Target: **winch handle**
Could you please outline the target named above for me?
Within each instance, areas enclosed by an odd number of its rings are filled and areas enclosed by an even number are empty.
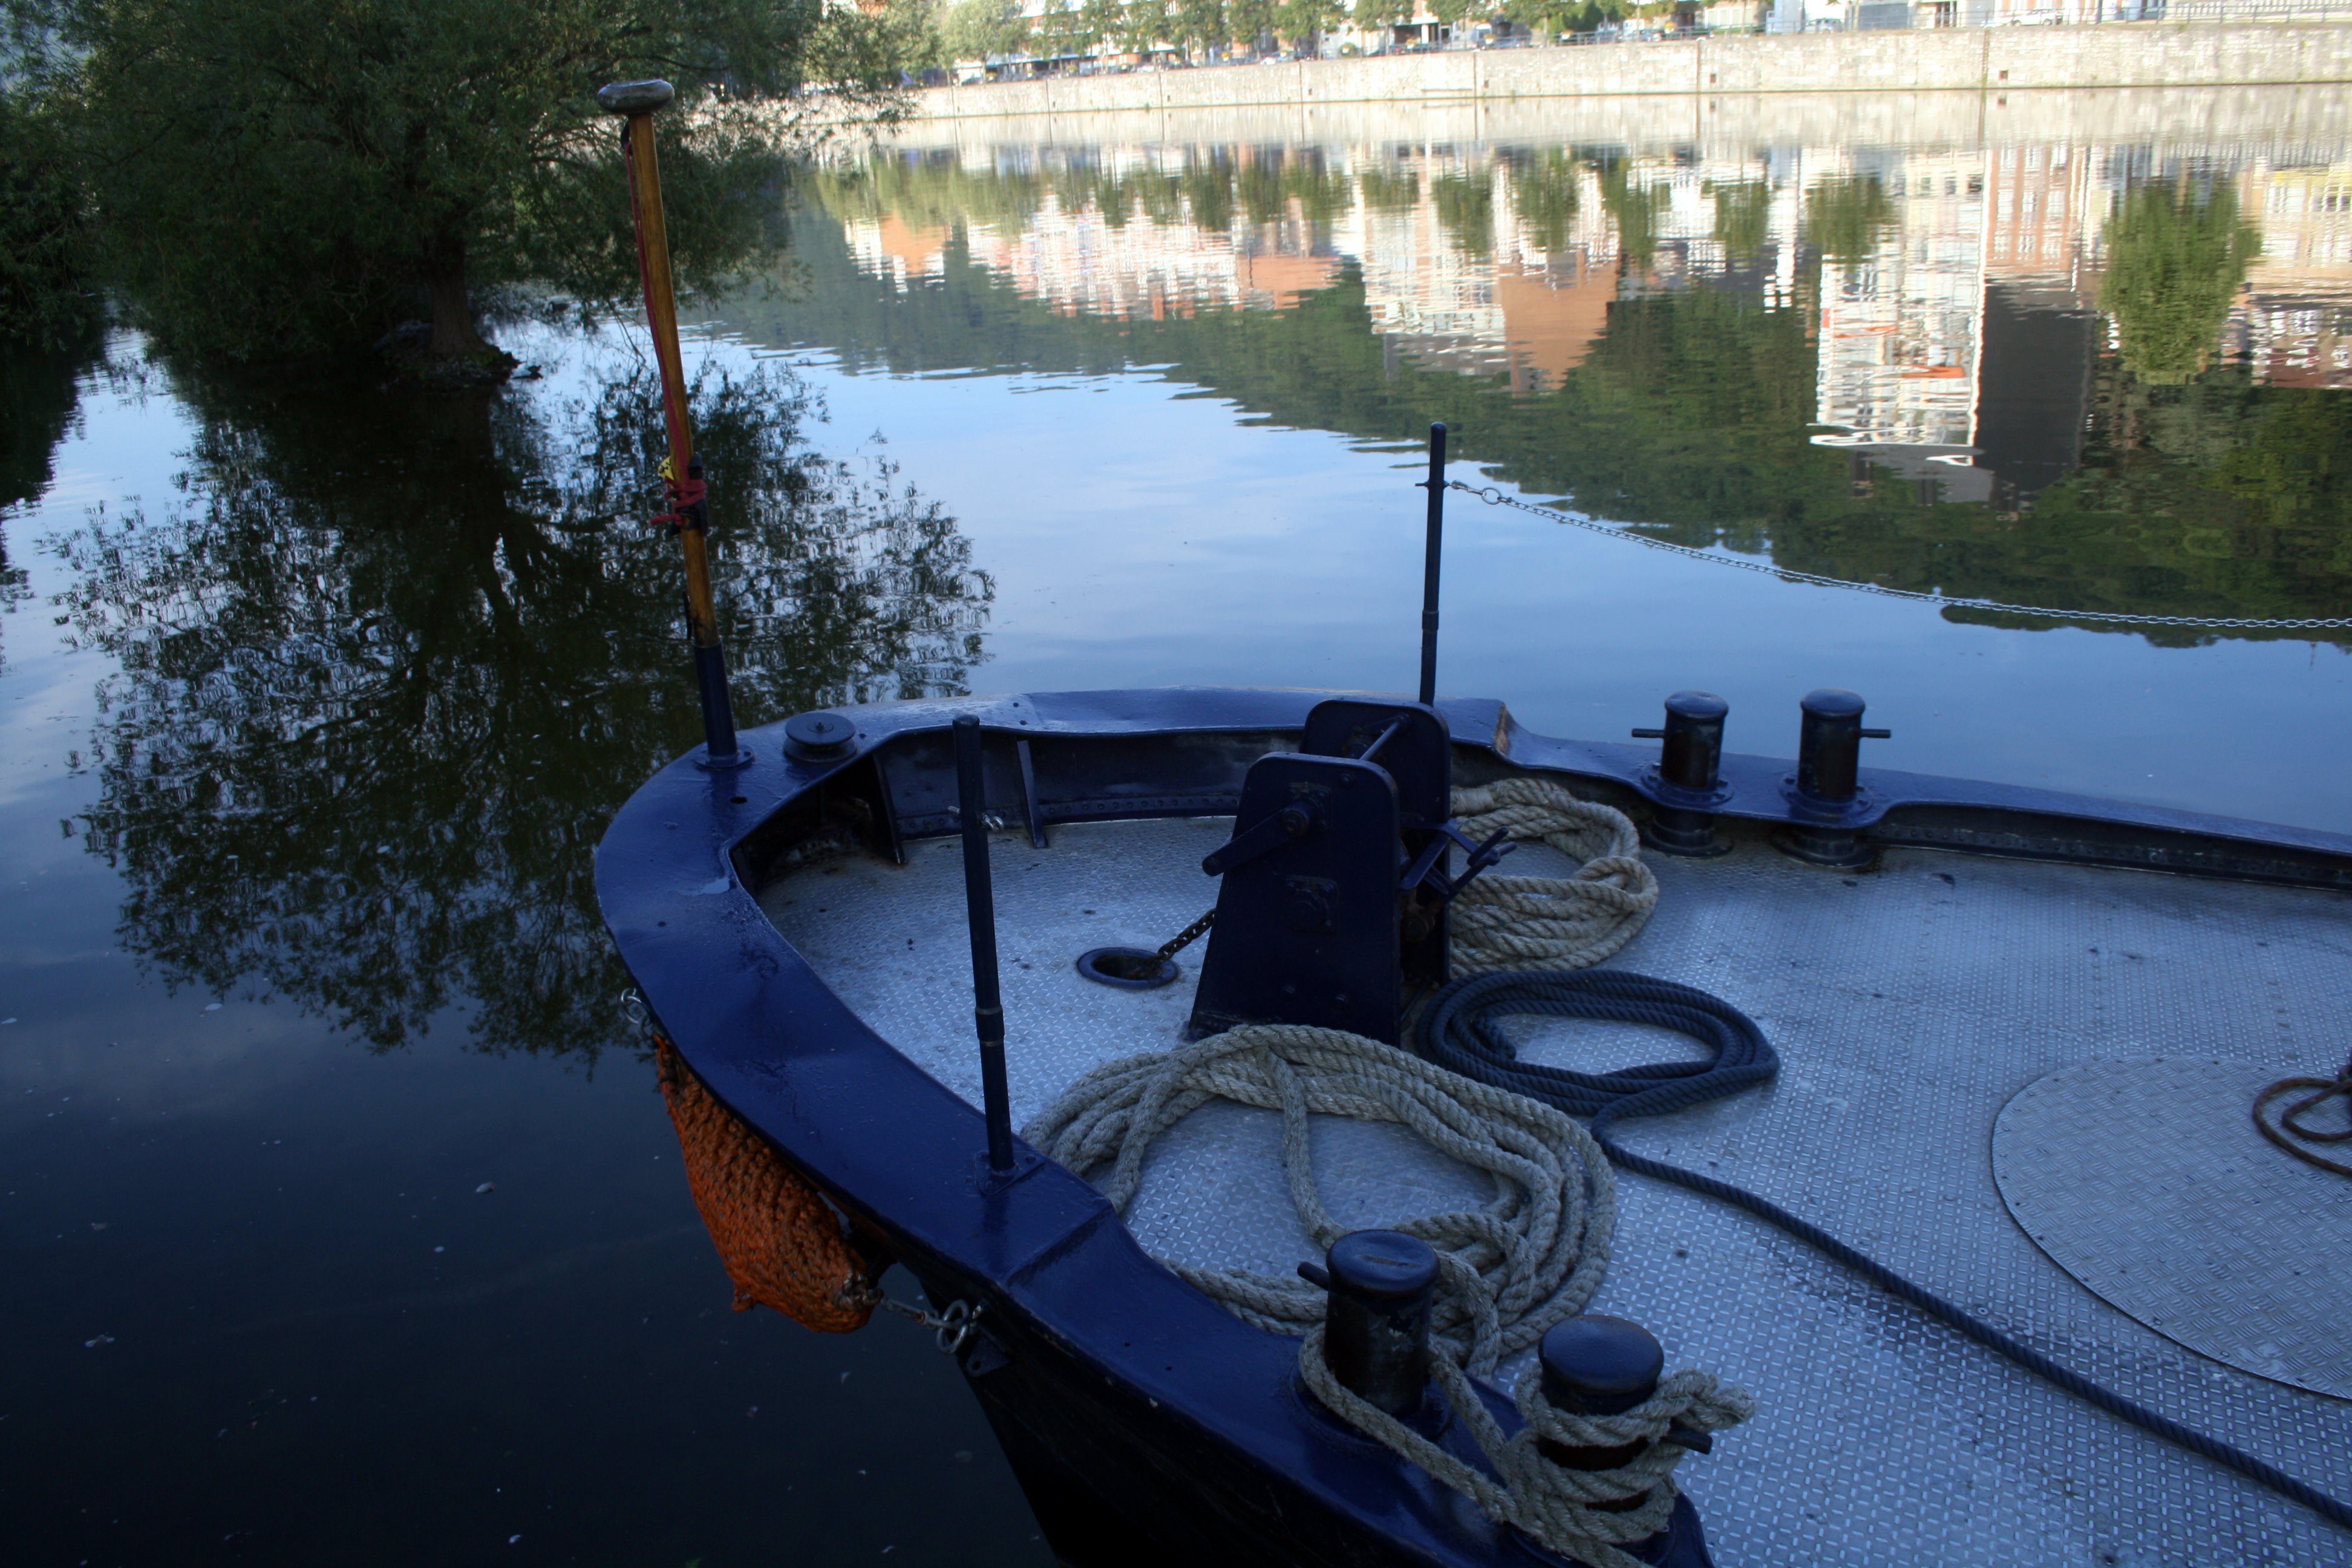
[[[1475,845],[1449,822],[1437,826],[1437,835],[1414,860],[1399,886],[1406,893],[1426,885],[1437,891],[1442,902],[1452,902],[1480,873],[1519,847],[1509,839],[1507,830],[1498,830],[1482,844]],[[1451,879],[1436,868],[1450,841],[1468,852],[1469,858],[1463,874]]]

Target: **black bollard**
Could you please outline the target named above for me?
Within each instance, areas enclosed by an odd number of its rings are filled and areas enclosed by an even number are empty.
[[[977,717],[964,714],[953,721],[962,844],[972,965],[976,1027],[980,1044],[988,1164],[998,1174],[1013,1169],[1013,1157],[1004,1049],[1004,1034],[992,906],[992,885],[984,805],[984,784],[981,728]]]
[[[1667,697],[1663,728],[1633,730],[1634,738],[1657,738],[1663,742],[1657,774],[1662,797],[1689,797],[1690,805],[1659,805],[1649,823],[1652,846],[1671,855],[1701,856],[1722,853],[1727,847],[1715,836],[1713,814],[1695,807],[1722,798],[1719,771],[1727,702],[1712,693],[1684,689]]]
[[[1662,1345],[1646,1330],[1626,1319],[1587,1313],[1554,1325],[1540,1341],[1538,1356],[1545,1396],[1554,1406],[1572,1414],[1594,1415],[1620,1415],[1647,1400],[1655,1391],[1664,1363]],[[1626,1463],[1641,1453],[1646,1444],[1575,1447],[1546,1439],[1539,1445],[1545,1456],[1564,1468],[1585,1470],[1612,1469]],[[1632,1511],[1648,1496],[1644,1494],[1591,1506],[1605,1511]]]
[[[1820,689],[1802,698],[1799,753],[1791,799],[1799,819],[1777,839],[1780,847],[1795,858],[1824,866],[1853,867],[1868,863],[1872,853],[1854,830],[1835,822],[1854,805],[1860,792],[1858,778],[1860,742],[1891,737],[1890,730],[1864,728],[1861,721],[1866,705],[1857,693],[1841,689]]]
[[[1865,738],[1891,738],[1890,730],[1863,728],[1861,721],[1865,706],[1859,694],[1841,689],[1821,689],[1809,693],[1801,700],[1801,718],[1797,778],[1798,794],[1827,805],[1843,805],[1853,801],[1858,792],[1859,742]]]
[[[1301,1263],[1298,1272],[1328,1291],[1323,1358],[1339,1383],[1390,1415],[1406,1416],[1421,1409],[1427,1375],[1430,1324],[1437,1271],[1436,1255],[1425,1241],[1399,1232],[1368,1229],[1341,1236],[1328,1251],[1326,1267]]]

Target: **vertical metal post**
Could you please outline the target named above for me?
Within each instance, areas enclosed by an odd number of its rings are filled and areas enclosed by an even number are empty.
[[[1419,700],[1423,705],[1433,703],[1435,692],[1444,476],[1448,427],[1441,421],[1430,426],[1426,536]]]
[[[613,83],[597,93],[601,106],[625,118],[623,142],[647,318],[662,385],[669,458],[664,468],[686,568],[688,616],[706,732],[706,763],[714,767],[730,767],[747,760],[738,746],[721,640],[716,618],[707,549],[708,509],[701,468],[692,451],[664,207],[656,158],[652,115],[671,100],[674,91],[667,81]]]
[[[980,1045],[988,1163],[993,1172],[1010,1172],[1013,1163],[998,960],[993,916],[990,853],[984,807],[984,780],[981,727],[977,717],[966,714],[952,721],[973,978],[975,1023]]]

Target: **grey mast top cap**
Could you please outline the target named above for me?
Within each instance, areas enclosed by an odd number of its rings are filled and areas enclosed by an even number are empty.
[[[608,112],[631,116],[654,112],[669,103],[675,95],[673,86],[666,80],[650,79],[610,84],[599,89],[596,96],[600,106]]]

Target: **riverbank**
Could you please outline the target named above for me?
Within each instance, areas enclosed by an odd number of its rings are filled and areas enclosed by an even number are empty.
[[[1066,78],[928,89],[917,95],[917,118],[936,121],[1047,115],[1341,104],[1441,105],[1558,99],[1946,92],[2002,93],[2056,89],[2282,87],[2352,83],[2352,24],[2188,25],[2147,23],[2067,28],[2024,27],[1708,37],[1685,41],[1404,55]]]
[[[2248,87],[1970,91],[1600,95],[1577,98],[1411,99],[1385,103],[1323,100],[1207,107],[920,115],[886,134],[886,143],[903,151],[951,149],[978,167],[1006,147],[1286,144],[1347,147],[1389,144],[1518,143],[1609,146],[1649,153],[1680,148],[1743,158],[1760,146],[1999,146],[2081,142],[2144,144],[2179,157],[2230,155],[2259,142],[2298,161],[2331,161],[2352,135],[2352,83]]]

